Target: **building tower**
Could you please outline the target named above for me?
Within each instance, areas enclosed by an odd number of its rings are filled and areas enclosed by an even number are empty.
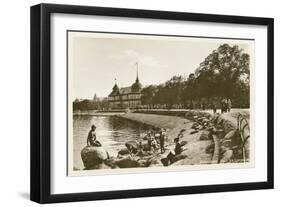
[[[139,80],[138,71],[138,62],[136,62],[136,78],[135,83],[133,83],[131,87],[132,87],[132,92],[139,92],[141,90],[142,86]]]

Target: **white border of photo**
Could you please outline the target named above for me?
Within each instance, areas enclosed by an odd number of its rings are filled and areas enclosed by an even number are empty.
[[[267,30],[266,26],[255,26],[235,24],[194,22],[130,18],[103,17],[97,16],[62,14],[51,14],[51,21],[51,105],[51,193],[56,194],[121,190],[153,188],[206,185],[217,184],[242,183],[267,181],[267,109],[267,88],[263,86],[267,85]],[[255,39],[255,58],[251,58],[250,65],[255,67],[251,72],[251,136],[254,136],[255,143],[254,150],[255,164],[253,168],[208,170],[146,173],[103,175],[72,177],[67,176],[67,87],[66,34],[66,30],[95,31],[150,34],[192,36],[217,37]]]

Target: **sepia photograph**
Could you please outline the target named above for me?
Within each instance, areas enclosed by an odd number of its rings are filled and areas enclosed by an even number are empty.
[[[245,168],[254,167],[254,134],[253,130],[254,94],[254,39],[246,39],[219,37],[182,36],[170,35],[115,33],[91,31],[76,31],[68,30],[67,35],[67,70],[68,78],[67,85],[68,135],[67,142],[68,150],[67,154],[68,176],[153,172],[192,170],[211,170]]]

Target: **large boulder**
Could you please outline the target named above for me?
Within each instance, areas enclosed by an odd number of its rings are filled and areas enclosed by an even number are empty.
[[[105,160],[109,158],[109,156],[108,154],[103,147],[102,147],[87,146],[83,148],[81,152],[81,157],[84,165],[86,169],[90,169],[95,167],[97,165],[102,164]]]
[[[128,149],[126,148],[122,148],[124,149],[119,150],[118,155],[118,157],[123,157],[125,155],[129,155],[130,153]]]
[[[130,151],[134,153],[136,153],[138,150],[139,149],[139,145],[137,141],[129,141],[125,143],[125,145],[129,151]]]
[[[140,167],[140,163],[138,162],[139,158],[140,157],[134,157],[128,156],[126,157],[115,161],[115,165],[116,165],[120,168],[133,168]]]

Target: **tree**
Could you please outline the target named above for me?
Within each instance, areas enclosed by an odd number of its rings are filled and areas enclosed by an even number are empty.
[[[151,85],[148,86],[144,88],[143,88],[142,92],[143,94],[141,98],[142,105],[149,105],[153,104],[153,99],[157,91],[157,86]]]
[[[230,98],[235,98],[235,96],[250,96],[247,92],[249,87],[249,65],[250,59],[249,55],[243,52],[237,45],[231,46],[227,44],[223,44],[216,50],[215,50],[207,57],[204,60],[197,69],[195,73],[196,74],[197,86],[199,86],[197,92],[199,97],[210,97],[214,96]],[[245,93],[242,93],[242,88]]]

